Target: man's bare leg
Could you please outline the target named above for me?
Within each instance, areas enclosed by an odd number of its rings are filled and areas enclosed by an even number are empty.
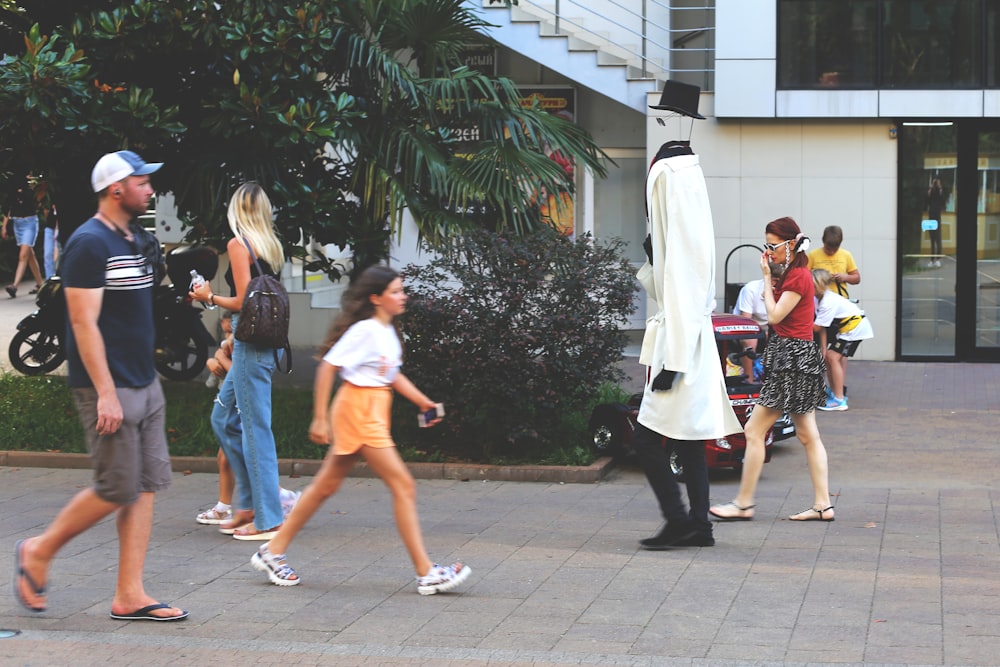
[[[119,508],[116,520],[119,542],[119,564],[116,590],[111,609],[113,614],[127,614],[159,602],[145,593],[143,580],[145,559],[151,532],[155,495],[150,492],[140,493],[138,500],[132,504]],[[182,614],[183,610],[171,607],[149,611],[151,615],[165,618]]]
[[[48,579],[47,573],[53,558],[72,539],[90,528],[102,519],[116,510],[118,506],[99,498],[91,487],[80,492],[67,503],[46,530],[40,535],[23,541],[20,552],[21,567],[35,583],[44,588]],[[36,607],[45,607],[45,595],[37,595],[27,580],[22,577],[17,580],[18,593],[27,604]]]

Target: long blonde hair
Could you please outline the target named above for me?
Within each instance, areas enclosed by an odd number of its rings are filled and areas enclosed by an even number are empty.
[[[245,238],[259,258],[265,260],[274,272],[278,273],[282,270],[285,260],[281,244],[276,235],[273,226],[272,208],[268,197],[260,185],[250,180],[237,189],[231,199],[227,214],[230,228],[237,238]]]

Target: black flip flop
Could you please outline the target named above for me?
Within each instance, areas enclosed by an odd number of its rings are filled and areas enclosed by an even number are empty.
[[[182,610],[181,614],[174,616],[162,617],[151,614],[152,611],[160,609],[170,609],[171,605],[163,603],[156,603],[126,614],[117,614],[111,611],[110,618],[117,620],[123,620],[127,621],[134,620],[146,620],[164,622],[170,622],[183,620],[188,617],[188,612]]]
[[[26,609],[36,613],[46,612],[47,606],[38,607],[30,605],[21,595],[19,584],[22,578],[28,583],[32,590],[37,595],[44,595],[47,587],[38,585],[26,570],[22,567],[21,560],[21,550],[24,540],[20,540],[15,543],[13,589],[16,598],[21,605]]]

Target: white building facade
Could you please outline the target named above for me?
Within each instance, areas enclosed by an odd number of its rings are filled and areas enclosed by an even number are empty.
[[[487,0],[468,0],[496,26],[488,34],[498,42],[495,71],[526,87],[574,88],[576,119],[615,161],[608,179],[579,178],[574,225],[577,232],[592,231],[598,238],[618,236],[630,243],[630,259],[641,264],[645,228],[643,194],[646,166],[663,141],[689,138],[706,175],[715,220],[719,309],[734,302],[729,290],[759,275],[757,251],[766,222],[785,215],[793,217],[818,247],[825,226],[839,225],[863,278],[851,291],[873,323],[877,336],[860,347],[858,358],[882,360],[988,360],[1000,358],[1000,44],[996,33],[1000,4],[991,0],[960,0],[932,4],[900,0],[523,0],[512,10]],[[701,122],[651,110],[667,77],[701,86]],[[935,177],[941,180],[946,197],[937,230],[928,229],[927,191]],[[640,329],[645,310],[640,306],[633,326]]]
[[[838,225],[860,269],[862,283],[849,289],[873,323],[876,337],[862,344],[856,357],[873,360],[1000,361],[1000,0],[953,0],[931,3],[908,0],[523,0],[509,8],[500,0],[463,0],[495,26],[486,31],[496,48],[470,45],[470,66],[483,66],[516,82],[525,95],[542,95],[587,130],[614,162],[604,180],[579,170],[571,220],[562,220],[576,232],[624,239],[636,269],[643,261],[645,173],[654,154],[665,141],[688,138],[700,157],[712,204],[716,237],[718,311],[732,307],[739,284],[759,277],[758,258],[766,222],[785,215],[794,218],[818,248],[825,226]],[[294,300],[292,345],[314,346],[344,288],[293,263],[283,275]],[[700,121],[651,109],[668,78],[701,86]],[[424,261],[413,241],[417,235],[411,226],[390,251],[393,266]],[[927,191],[937,178],[943,187],[942,210],[932,224]],[[629,327],[639,333],[644,326],[648,300],[642,294]],[[172,218],[157,211],[167,236]],[[328,257],[342,251],[328,246]]]

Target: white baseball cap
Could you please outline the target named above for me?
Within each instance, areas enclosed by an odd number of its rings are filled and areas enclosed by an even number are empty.
[[[124,150],[107,154],[100,158],[93,169],[91,179],[94,193],[100,192],[114,183],[122,180],[130,176],[138,176],[151,174],[161,168],[163,163],[145,163],[140,156],[132,151]]]

